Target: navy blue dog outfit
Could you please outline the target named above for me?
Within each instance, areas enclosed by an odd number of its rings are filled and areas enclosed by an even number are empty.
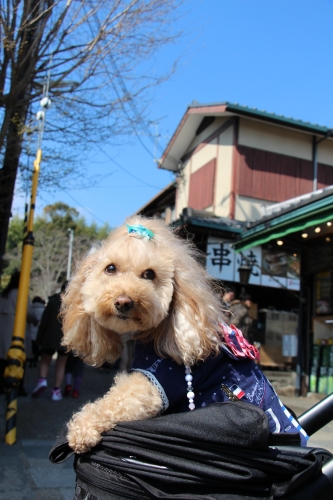
[[[283,405],[270,383],[254,361],[260,357],[256,348],[248,343],[239,330],[233,325],[221,324],[221,346],[219,355],[212,355],[203,362],[199,362],[191,367],[195,397],[195,408],[204,407],[212,403],[228,401],[228,396],[221,386],[225,386],[240,400],[255,405],[264,410],[268,417],[270,433],[292,433],[299,432],[302,446],[306,446],[308,438],[306,433]],[[180,365],[170,358],[160,358],[155,351],[153,342],[145,344],[137,342],[132,371],[139,371],[146,375],[153,384],[158,388],[163,404],[163,414],[176,413],[189,411],[187,395],[187,386],[184,376],[184,365]]]

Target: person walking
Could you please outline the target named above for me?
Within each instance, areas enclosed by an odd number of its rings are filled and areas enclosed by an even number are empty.
[[[230,310],[230,305],[231,303],[235,298],[236,297],[234,288],[228,287],[223,290],[219,295],[222,303],[224,307],[224,310],[225,316],[230,323],[232,315],[232,314]]]
[[[72,398],[79,398],[79,392],[83,380],[84,368],[84,361],[80,357],[76,356],[71,352],[69,352],[66,364],[65,371],[65,383],[64,396],[68,396],[72,393]]]
[[[32,307],[35,315],[38,321],[38,324],[30,324],[30,335],[31,339],[32,355],[30,359],[29,367],[36,367],[40,353],[39,352],[39,348],[36,342],[38,330],[40,324],[41,318],[45,309],[45,300],[38,296],[35,296],[32,301]]]
[[[249,310],[252,304],[252,300],[250,295],[244,293],[239,296],[239,299],[236,299],[231,302],[229,307],[232,315],[229,319],[230,323],[237,327],[237,328],[241,330],[245,338],[251,343],[252,343],[251,327],[252,323],[252,319],[249,314]]]
[[[61,342],[63,334],[61,321],[59,319],[59,315],[61,303],[61,295],[66,289],[68,282],[66,281],[62,286],[60,293],[57,293],[50,297],[47,305],[43,313],[38,331],[36,342],[41,349],[41,358],[39,370],[39,378],[36,386],[31,395],[34,398],[38,398],[47,387],[47,376],[53,355],[57,352],[57,357],[55,367],[55,373],[54,386],[52,390],[52,401],[58,401],[62,400],[61,386],[65,375],[65,368],[68,356],[65,347],[61,346]]]
[[[11,276],[10,281],[2,292],[0,298],[0,392],[1,394],[5,393],[5,385],[4,372],[7,365],[7,354],[11,345],[13,333],[17,299],[20,276],[20,271],[15,271]],[[32,307],[31,301],[28,298],[27,321],[27,325],[25,337],[25,351],[28,357],[31,350],[31,341],[28,327],[30,323],[37,324],[37,318]],[[18,388],[18,395],[26,396],[27,394],[24,388],[24,376]]]
[[[231,303],[234,301],[236,296],[235,291],[233,288],[229,287],[225,289],[223,294],[221,294],[221,299],[226,308],[229,308]]]

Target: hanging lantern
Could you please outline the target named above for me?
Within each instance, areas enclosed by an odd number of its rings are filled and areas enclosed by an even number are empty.
[[[240,279],[240,283],[246,285],[249,283],[250,276],[252,271],[252,266],[245,264],[241,264],[239,268],[238,269]]]

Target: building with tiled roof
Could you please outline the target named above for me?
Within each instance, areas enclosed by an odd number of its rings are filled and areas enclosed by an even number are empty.
[[[206,255],[206,270],[223,285],[234,287],[237,294],[244,290],[252,296],[255,340],[261,342],[262,366],[280,369],[286,368],[295,375],[297,358],[303,372],[303,392],[309,389],[310,372],[313,335],[313,311],[318,303],[332,301],[332,309],[327,320],[333,324],[333,298],[316,299],[316,294],[324,294],[333,287],[328,281],[330,271],[311,259],[306,278],[302,274],[304,246],[304,235],[308,234],[309,255],[321,255],[333,239],[329,234],[331,223],[331,200],[333,196],[333,128],[226,102],[206,104],[194,102],[187,108],[158,163],[159,167],[175,172],[176,182],[144,206],[142,213],[161,216],[168,222],[184,229],[185,236],[191,234],[195,243]],[[251,263],[250,279],[245,287],[240,281],[239,268],[244,264]],[[332,328],[331,340],[333,344],[333,329],[322,317],[318,324],[325,334]],[[302,289],[303,277],[307,289]],[[316,333],[316,340],[320,339],[321,333]],[[298,380],[298,393],[302,389]],[[315,289],[314,282],[319,283]]]
[[[159,167],[176,172],[179,179],[178,184],[176,206],[176,216],[182,213],[183,208],[190,207],[195,209],[213,211],[214,215],[240,220],[256,220],[261,214],[261,207],[280,202],[333,184],[333,144],[332,129],[330,128],[227,102],[208,104],[201,104],[194,102],[187,109],[174,133],[159,162]]]

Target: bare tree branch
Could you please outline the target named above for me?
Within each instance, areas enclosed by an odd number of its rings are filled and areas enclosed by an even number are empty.
[[[46,83],[54,106],[49,110],[44,136],[52,139],[57,146],[50,147],[50,141],[43,141],[44,168],[49,172],[42,176],[49,186],[54,178],[55,166],[60,162],[69,166],[61,177],[54,182],[58,186],[61,179],[64,183],[81,168],[81,160],[92,145],[119,135],[142,123],[150,88],[162,82],[165,76],[146,71],[146,62],[158,53],[159,49],[177,39],[178,35],[174,28],[178,8],[184,0],[74,0],[0,0],[0,123],[0,157],[2,161],[0,172],[0,259],[3,254],[15,183],[19,170],[20,161],[32,125],[28,121],[29,110],[36,111],[38,101],[43,94]]]

